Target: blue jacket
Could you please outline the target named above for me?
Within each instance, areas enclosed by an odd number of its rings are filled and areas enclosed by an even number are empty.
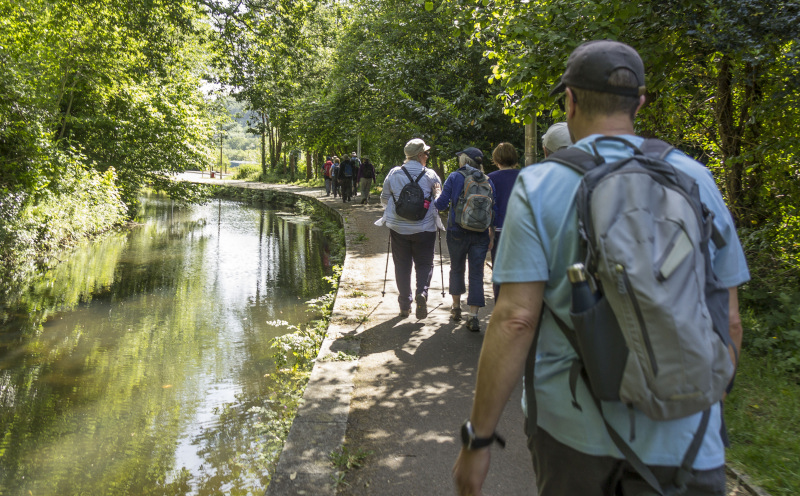
[[[441,195],[433,202],[439,212],[451,207],[448,216],[447,231],[473,232],[462,229],[455,221],[455,206],[463,190],[465,180],[463,175],[457,171],[463,170],[468,172],[476,169],[466,165],[450,174],[445,181]],[[497,206],[496,189],[491,179],[488,179],[492,189],[493,203],[493,213],[494,219],[497,219]],[[488,229],[484,232],[488,233]]]

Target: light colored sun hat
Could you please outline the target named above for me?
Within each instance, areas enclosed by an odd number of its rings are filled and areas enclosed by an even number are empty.
[[[559,151],[559,149],[567,147],[573,144],[569,132],[568,127],[566,122],[560,122],[552,125],[543,136],[542,139],[543,146],[551,152]]]
[[[430,149],[430,148],[422,139],[416,138],[407,142],[404,148],[404,153],[407,158],[415,158],[421,153]]]

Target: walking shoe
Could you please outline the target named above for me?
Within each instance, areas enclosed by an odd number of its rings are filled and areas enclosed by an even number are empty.
[[[416,295],[416,300],[415,298],[416,306],[416,310],[415,315],[417,319],[422,319],[426,318],[428,314],[426,298],[422,293]]]
[[[411,311],[410,307],[409,309],[401,309],[400,312],[399,316],[402,318],[406,318],[410,315]]]
[[[459,307],[452,307],[450,312],[451,314],[451,319],[455,321],[460,321],[461,319],[461,308]]]
[[[466,326],[469,331],[474,332],[480,332],[480,326],[479,321],[477,316],[468,316],[466,323]]]

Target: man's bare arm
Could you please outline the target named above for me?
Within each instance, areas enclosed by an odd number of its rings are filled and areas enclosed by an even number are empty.
[[[494,310],[487,329],[480,357],[477,378],[476,390],[470,419],[478,437],[488,437],[493,433],[503,409],[514,388],[520,381],[529,349],[533,341],[541,312],[544,282],[527,283],[502,284],[502,296]]]
[[[544,282],[502,284],[502,295],[494,309],[484,340],[479,362],[476,390],[470,419],[477,437],[484,438],[492,436],[504,407],[522,375],[526,358],[536,333],[542,305]],[[474,450],[462,449],[453,470],[453,477],[457,493],[462,496],[480,496],[482,485],[488,472],[490,452],[488,447]]]
[[[732,362],[738,366],[737,357],[741,351],[743,336],[743,329],[739,311],[738,296],[738,291],[736,287],[731,287],[729,290],[729,333],[736,350],[730,350]]]

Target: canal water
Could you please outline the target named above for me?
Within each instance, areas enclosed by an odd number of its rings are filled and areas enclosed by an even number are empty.
[[[268,401],[275,368],[269,341],[315,318],[305,303],[330,291],[322,277],[330,273],[327,238],[311,221],[312,214],[287,207],[259,208],[225,200],[180,208],[164,197],[145,197],[138,225],[128,231],[114,234],[71,250],[58,265],[29,285],[26,292],[0,307],[0,495],[95,495],[262,494],[270,476],[263,452],[274,433],[265,432],[260,418],[271,408],[283,408]]]

